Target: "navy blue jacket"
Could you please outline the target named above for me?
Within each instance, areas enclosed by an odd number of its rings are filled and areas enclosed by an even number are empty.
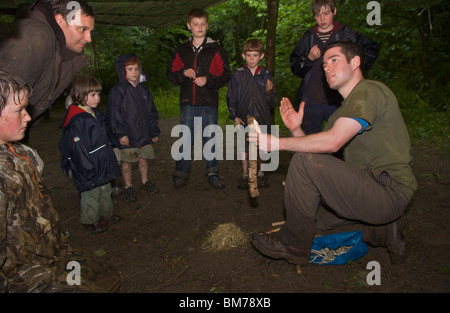
[[[158,137],[161,131],[158,126],[159,120],[159,115],[151,93],[147,87],[141,82],[135,87],[125,79],[125,62],[131,58],[136,58],[133,54],[119,56],[115,64],[119,81],[110,91],[108,97],[107,116],[108,126],[112,135],[113,141],[113,146],[121,149],[141,147],[153,143],[153,138]],[[124,136],[128,136],[129,142],[129,146],[121,146],[118,140]]]
[[[301,101],[305,101],[305,105],[312,105],[324,103],[340,105],[342,98],[338,92],[330,88],[327,82],[324,74],[322,56],[318,59],[312,61],[307,57],[312,47],[317,44],[319,49],[323,49],[327,43],[334,42],[340,40],[348,40],[358,44],[365,50],[365,64],[361,65],[363,70],[368,70],[374,63],[379,53],[379,48],[377,43],[372,41],[368,38],[343,24],[334,21],[333,32],[326,44],[317,36],[317,24],[310,28],[305,32],[290,55],[291,72],[303,79],[297,93],[294,107],[297,109]]]
[[[254,117],[260,125],[266,125],[270,128],[271,122],[270,109],[274,107],[277,101],[277,94],[273,77],[271,73],[261,66],[258,67],[253,75],[248,67],[246,66],[237,69],[233,74],[229,83],[227,93],[227,103],[230,114],[229,117],[233,120],[238,116],[247,126],[247,115],[250,115]],[[268,79],[273,83],[273,89],[268,93],[266,93],[266,85]]]
[[[106,123],[106,119],[104,114],[94,108],[95,117],[75,104],[71,104],[68,109],[63,124],[63,135],[58,145],[62,154],[61,166],[67,175],[70,169],[75,184],[79,192],[90,190],[94,188],[105,184],[122,175],[114,152],[107,134]]]

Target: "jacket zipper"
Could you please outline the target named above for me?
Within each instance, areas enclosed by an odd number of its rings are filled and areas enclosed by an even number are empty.
[[[193,96],[192,105],[195,105],[196,86],[195,82],[193,80]],[[193,53],[195,54],[194,65],[194,69],[196,76],[197,74],[197,61],[199,52],[197,53]]]

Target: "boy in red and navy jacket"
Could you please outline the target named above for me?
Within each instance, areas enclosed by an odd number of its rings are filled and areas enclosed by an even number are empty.
[[[175,50],[168,63],[166,74],[172,83],[180,86],[180,124],[189,127],[191,138],[191,147],[194,143],[194,117],[200,117],[202,121],[202,132],[208,125],[217,125],[219,100],[218,91],[221,87],[225,86],[231,77],[231,73],[226,52],[220,44],[210,38],[206,37],[206,33],[208,26],[208,20],[207,13],[200,9],[192,9],[187,16],[187,26],[193,35]],[[185,157],[182,146],[180,150],[180,155],[176,160],[176,166],[173,176],[175,189],[186,184],[191,168],[191,157]],[[214,149],[212,158],[205,156],[206,170],[209,182],[217,189],[221,189],[225,186],[217,175],[218,169],[218,163]],[[215,135],[209,137],[201,137],[204,143],[210,140],[215,140]]]

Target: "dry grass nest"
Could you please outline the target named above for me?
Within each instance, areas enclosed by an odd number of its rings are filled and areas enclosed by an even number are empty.
[[[226,250],[237,247],[247,242],[249,237],[248,233],[243,232],[239,227],[232,223],[226,223],[218,226],[212,231],[209,234],[208,238],[204,243],[202,247],[203,249],[208,250],[217,251]]]

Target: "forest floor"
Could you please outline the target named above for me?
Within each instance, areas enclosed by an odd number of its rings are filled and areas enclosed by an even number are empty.
[[[237,186],[241,173],[240,160],[219,161],[220,175],[225,184],[224,190],[214,190],[204,175],[204,164],[202,160],[194,161],[188,185],[174,190],[171,175],[175,165],[170,152],[173,143],[179,139],[170,137],[171,130],[178,122],[178,118],[165,118],[160,120],[161,136],[155,147],[156,159],[149,163],[150,180],[160,188],[160,193],[154,194],[140,192],[137,168],[133,168],[133,180],[135,184],[137,203],[127,203],[122,195],[114,199],[114,212],[123,218],[120,222],[111,226],[106,233],[94,235],[88,232],[80,223],[80,203],[72,181],[64,177],[60,167],[60,155],[57,144],[62,132],[59,126],[64,112],[52,111],[52,117],[44,120],[32,130],[29,144],[38,151],[46,164],[44,178],[53,198],[54,205],[61,215],[63,230],[70,231],[72,244],[75,248],[96,254],[113,264],[121,272],[121,293],[322,293],[448,293],[450,289],[450,264],[449,227],[450,181],[449,142],[432,143],[424,141],[413,142],[414,172],[418,181],[418,189],[404,219],[405,224],[404,235],[409,252],[405,264],[391,266],[386,249],[369,247],[368,253],[364,257],[344,265],[309,265],[302,268],[301,274],[297,273],[296,267],[283,260],[274,260],[264,257],[254,249],[248,240],[236,247],[222,251],[212,251],[204,248],[205,242],[213,230],[220,225],[232,223],[245,233],[250,234],[256,231],[273,229],[272,223],[284,220],[282,182],[285,178],[292,153],[280,153],[280,163],[276,171],[267,173],[269,188],[260,189],[257,206],[250,205],[248,190],[238,190]],[[379,285],[368,285],[366,279],[372,269],[366,266],[372,261],[377,261],[380,265],[381,280]]]

